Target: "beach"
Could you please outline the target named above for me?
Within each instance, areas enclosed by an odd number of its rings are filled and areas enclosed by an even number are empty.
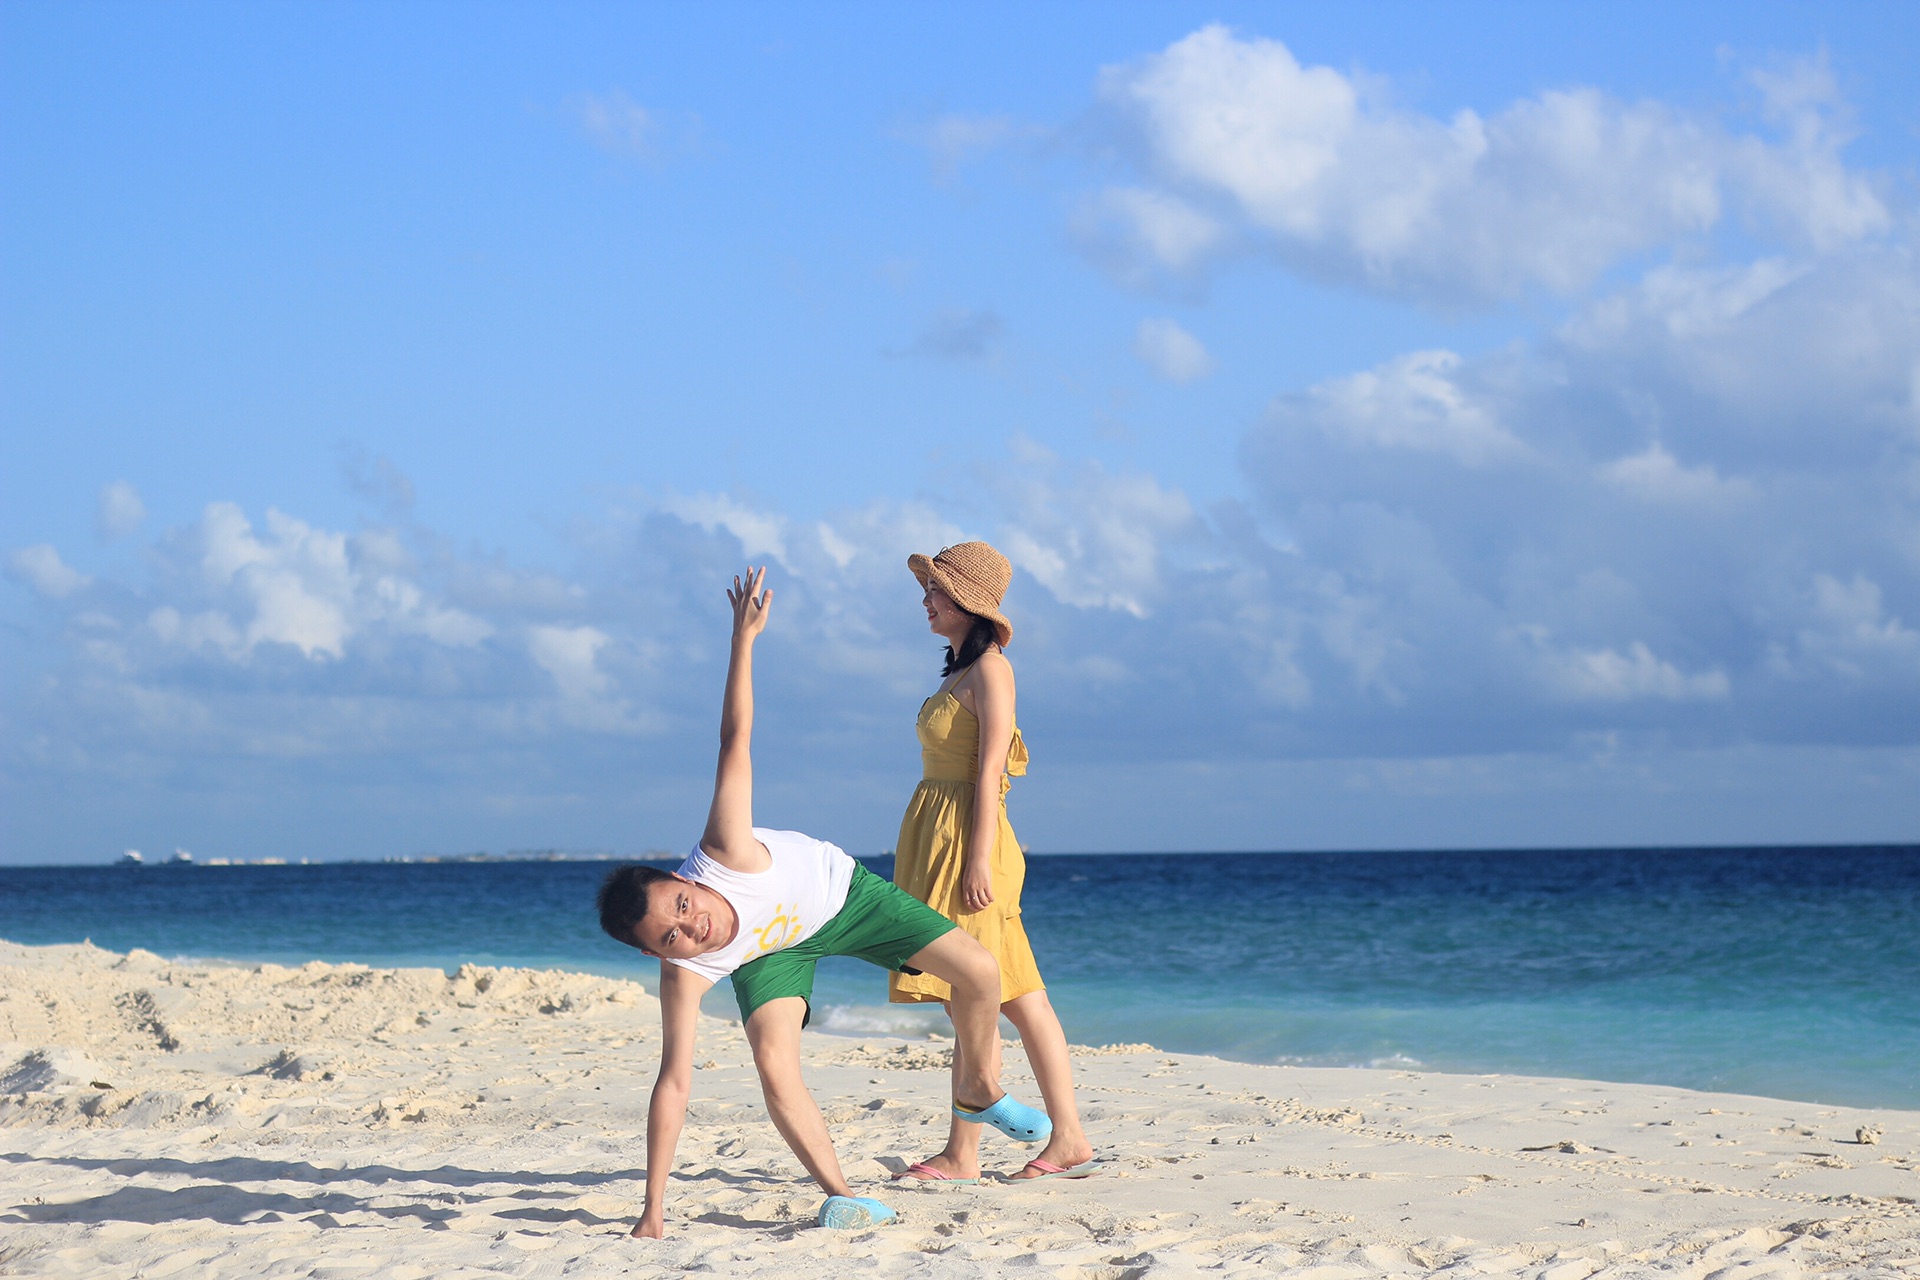
[[[93,1277],[718,1275],[1161,1276],[1547,1276],[1920,1275],[1920,1111],[1848,1108],[1644,1085],[1396,1070],[1259,1066],[1124,1044],[1082,1051],[1078,1061],[1083,1108],[1103,1171],[1087,1180],[953,1187],[889,1185],[888,1176],[937,1148],[944,1133],[947,1052],[942,1041],[807,1035],[806,1070],[855,1189],[887,1199],[900,1220],[866,1232],[832,1233],[812,1225],[820,1197],[766,1120],[745,1040],[736,1023],[706,1018],[663,1242],[628,1239],[643,1189],[645,1112],[658,1050],[658,1007],[638,982],[521,968],[379,969],[353,964],[224,966],[76,946],[3,945],[0,966],[0,1275]],[[1011,1174],[1026,1150],[989,1135],[987,1168]],[[1006,1084],[1033,1093],[1018,1045],[1008,1045]]]

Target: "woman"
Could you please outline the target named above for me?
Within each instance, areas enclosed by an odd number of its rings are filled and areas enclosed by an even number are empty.
[[[1012,776],[1026,773],[1027,751],[1015,723],[1015,683],[1004,649],[1013,627],[998,609],[1012,573],[1007,559],[986,543],[968,542],[944,549],[932,558],[916,554],[907,563],[922,586],[930,629],[948,641],[944,681],[923,705],[917,723],[925,773],[906,810],[895,851],[895,883],[975,936],[1000,961],[1003,1012],[1018,1031],[1054,1129],[1041,1154],[1012,1178],[1086,1177],[1097,1170],[1077,1112],[1064,1031],[1048,999],[1020,918],[1025,859],[1006,816],[1004,800]],[[945,1149],[898,1176],[933,1181],[978,1181],[980,1124],[954,1119]],[[889,999],[900,1003],[948,1000],[949,986],[930,974],[891,973]]]

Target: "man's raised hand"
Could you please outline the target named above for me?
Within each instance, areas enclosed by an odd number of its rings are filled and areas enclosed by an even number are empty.
[[[764,629],[773,596],[772,589],[764,586],[766,570],[764,566],[757,569],[748,568],[744,583],[737,574],[727,593],[734,614],[733,631],[737,638],[752,639]]]

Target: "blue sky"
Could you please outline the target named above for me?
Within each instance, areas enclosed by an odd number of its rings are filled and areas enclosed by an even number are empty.
[[[685,846],[704,815],[724,640],[723,574],[768,559],[781,604],[762,664],[761,819],[881,851],[918,772],[911,717],[938,674],[905,555],[980,536],[1009,552],[1022,718],[1036,761],[1012,800],[1016,827],[1038,851],[1903,841],[1920,838],[1920,106],[1916,10],[1883,5],[0,6],[0,861],[96,861],[129,846],[232,856],[336,857],[553,847],[633,852]]]

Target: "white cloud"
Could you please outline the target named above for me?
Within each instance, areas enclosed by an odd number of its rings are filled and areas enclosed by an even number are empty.
[[[1711,464],[1688,468],[1674,458],[1658,441],[1653,441],[1644,451],[1603,464],[1597,469],[1600,479],[1625,491],[1650,501],[1690,504],[1715,503],[1754,496],[1756,489],[1751,483],[1738,479],[1724,479]]]
[[[1771,146],[1754,137],[1738,138],[1732,168],[1762,212],[1779,219],[1805,237],[1816,251],[1828,251],[1886,230],[1890,223],[1890,213],[1868,181],[1846,169],[1838,154],[1854,135],[1850,115],[1824,53],[1751,72],[1749,78],[1762,95],[1768,119],[1787,132],[1784,145]]]
[[[942,113],[926,121],[896,129],[896,136],[924,147],[930,155],[935,178],[943,183],[952,181],[964,163],[979,154],[999,148],[1019,139],[1035,137],[1041,132],[1006,115],[981,116],[958,113]]]
[[[1462,358],[1450,351],[1418,351],[1396,357],[1376,369],[1337,378],[1314,387],[1306,396],[1285,398],[1272,407],[1272,420],[1285,425],[1311,425],[1330,437],[1357,446],[1443,455],[1470,468],[1526,458],[1532,451],[1503,424],[1498,406],[1465,386],[1457,375]]]
[[[596,656],[611,640],[606,633],[592,626],[535,626],[529,630],[528,649],[535,662],[551,676],[563,700],[573,703],[590,704],[603,697],[610,688],[609,678],[596,666]]]
[[[1078,608],[1119,611],[1142,619],[1151,613],[1162,588],[1162,545],[1167,538],[1192,525],[1195,513],[1185,494],[1166,488],[1148,474],[1113,475],[1095,463],[1082,464],[1064,484],[1052,477],[1058,461],[1038,446],[1024,445],[1022,475],[1003,480],[1008,516],[1000,536],[1001,548],[1015,566],[1034,577],[1058,600]]]
[[[1738,459],[1749,474],[1756,464],[1797,469],[1858,468],[1894,440],[1915,437],[1912,392],[1915,352],[1920,350],[1920,271],[1910,247],[1889,245],[1792,262],[1771,258],[1726,268],[1663,268],[1573,317],[1545,347],[1566,380],[1618,401],[1639,400],[1643,419],[1681,457]]]
[[[1329,68],[1303,68],[1278,41],[1238,41],[1223,27],[1209,26],[1131,68],[1109,68],[1102,76],[1103,97],[1136,110],[1157,161],[1173,176],[1195,180],[1201,187],[1228,191],[1266,221],[1299,233],[1315,231],[1322,214],[1306,199],[1337,167],[1358,120],[1358,94],[1347,78]]]
[[[1730,200],[1820,251],[1887,231],[1891,219],[1868,179],[1848,171],[1839,158],[1845,132],[1815,124],[1832,100],[1830,78],[1786,109],[1790,136],[1778,141],[1727,133],[1721,125],[1652,102],[1622,103],[1594,89],[1550,90],[1486,117],[1466,108],[1443,120],[1394,106],[1381,87],[1324,67],[1303,67],[1283,44],[1208,26],[1150,57],[1103,72],[1100,96],[1136,130],[1140,165],[1157,183],[1116,188],[1105,199],[1110,213],[1136,212],[1133,245],[1165,266],[1184,270],[1226,238],[1217,231],[1170,240],[1152,234],[1142,213],[1168,206],[1185,211],[1195,227],[1218,214],[1235,216],[1308,272],[1394,294],[1444,302],[1502,299],[1536,286],[1563,293],[1583,288],[1625,257],[1711,231],[1722,223]]]
[[[661,124],[655,114],[633,100],[622,90],[616,89],[603,94],[583,93],[570,98],[569,105],[579,125],[596,144],[611,153],[633,157],[649,157],[655,154],[660,141]]]
[[[87,587],[93,579],[66,564],[52,545],[43,543],[16,550],[7,559],[7,575],[26,584],[43,596],[54,599],[65,598]]]
[[[103,486],[99,495],[95,516],[95,532],[104,539],[112,539],[133,532],[146,518],[147,510],[136,488],[126,481],[115,481]]]
[[[268,539],[260,539],[237,504],[217,503],[208,507],[202,522],[202,569],[214,585],[234,588],[253,613],[244,630],[244,645],[249,650],[263,643],[283,643],[299,648],[306,657],[340,658],[353,627],[349,613],[355,585],[347,557],[345,535],[321,531],[271,508],[267,513]]]
[[[388,574],[370,578],[365,585],[366,615],[386,619],[398,633],[424,636],[444,646],[466,648],[476,646],[495,633],[493,625],[467,612],[430,601],[418,585],[400,576]]]
[[[1810,616],[1796,636],[1800,654],[1852,681],[1891,677],[1905,684],[1920,683],[1920,634],[1896,617],[1887,617],[1881,586],[1857,572],[1847,582],[1824,572],[1814,575]]]
[[[779,514],[757,511],[726,495],[700,494],[669,497],[660,504],[664,511],[710,532],[722,528],[739,541],[742,552],[750,562],[758,563],[765,560],[783,563],[787,561],[787,520]]]
[[[1177,275],[1192,273],[1231,241],[1222,222],[1186,201],[1162,191],[1138,187],[1110,188],[1083,203],[1075,216],[1073,231],[1109,268],[1132,285],[1151,282],[1155,268],[1164,268]]]
[[[1186,383],[1208,376],[1216,370],[1216,362],[1200,341],[1173,320],[1164,318],[1147,318],[1139,322],[1133,345],[1133,353],[1163,378],[1178,383]]]
[[[1727,699],[1732,687],[1725,673],[1716,669],[1687,675],[1671,662],[1658,658],[1644,642],[1633,641],[1623,653],[1613,648],[1547,651],[1542,654],[1542,671],[1548,685],[1557,695],[1580,701],[1618,702],[1641,698],[1674,701]]]
[[[1264,646],[1265,651],[1254,664],[1255,674],[1251,687],[1263,702],[1295,711],[1303,711],[1311,704],[1313,693],[1311,679],[1301,665],[1297,642],[1277,638]]]
[[[170,604],[154,609],[147,618],[147,625],[163,643],[191,650],[207,647],[231,653],[244,652],[247,644],[226,614],[210,610],[186,616]]]
[[[1313,697],[1296,713],[1330,733],[1333,707],[1357,716],[1370,705],[1426,709],[1403,723],[1410,735],[1429,713],[1450,717],[1454,741],[1483,733],[1496,743],[1553,726],[1665,723],[1713,739],[1884,741],[1894,721],[1920,722],[1920,563],[1913,511],[1920,457],[1911,386],[1920,337],[1920,264],[1902,247],[1877,247],[1794,261],[1766,258],[1744,267],[1659,268],[1537,339],[1472,357],[1416,352],[1280,400],[1247,438],[1243,458],[1282,555],[1240,539],[1241,554],[1270,561],[1261,625],[1284,640]]]
[[[1633,287],[1597,301],[1575,316],[1562,332],[1569,341],[1581,345],[1604,345],[1618,341],[1636,326],[1658,331],[1662,337],[1686,342],[1707,339],[1733,326],[1811,270],[1811,264],[1769,256],[1751,263],[1708,269],[1662,266],[1648,271]]]
[[[319,529],[270,508],[264,537],[235,503],[210,503],[199,523],[172,539],[197,581],[202,609],[185,600],[158,606],[147,615],[148,628],[163,642],[192,650],[209,647],[236,661],[248,659],[262,644],[288,644],[310,660],[342,660],[356,636],[421,636],[447,647],[472,648],[494,634],[495,626],[465,610],[431,597],[407,575],[409,556],[392,532],[375,531],[354,536]]]

